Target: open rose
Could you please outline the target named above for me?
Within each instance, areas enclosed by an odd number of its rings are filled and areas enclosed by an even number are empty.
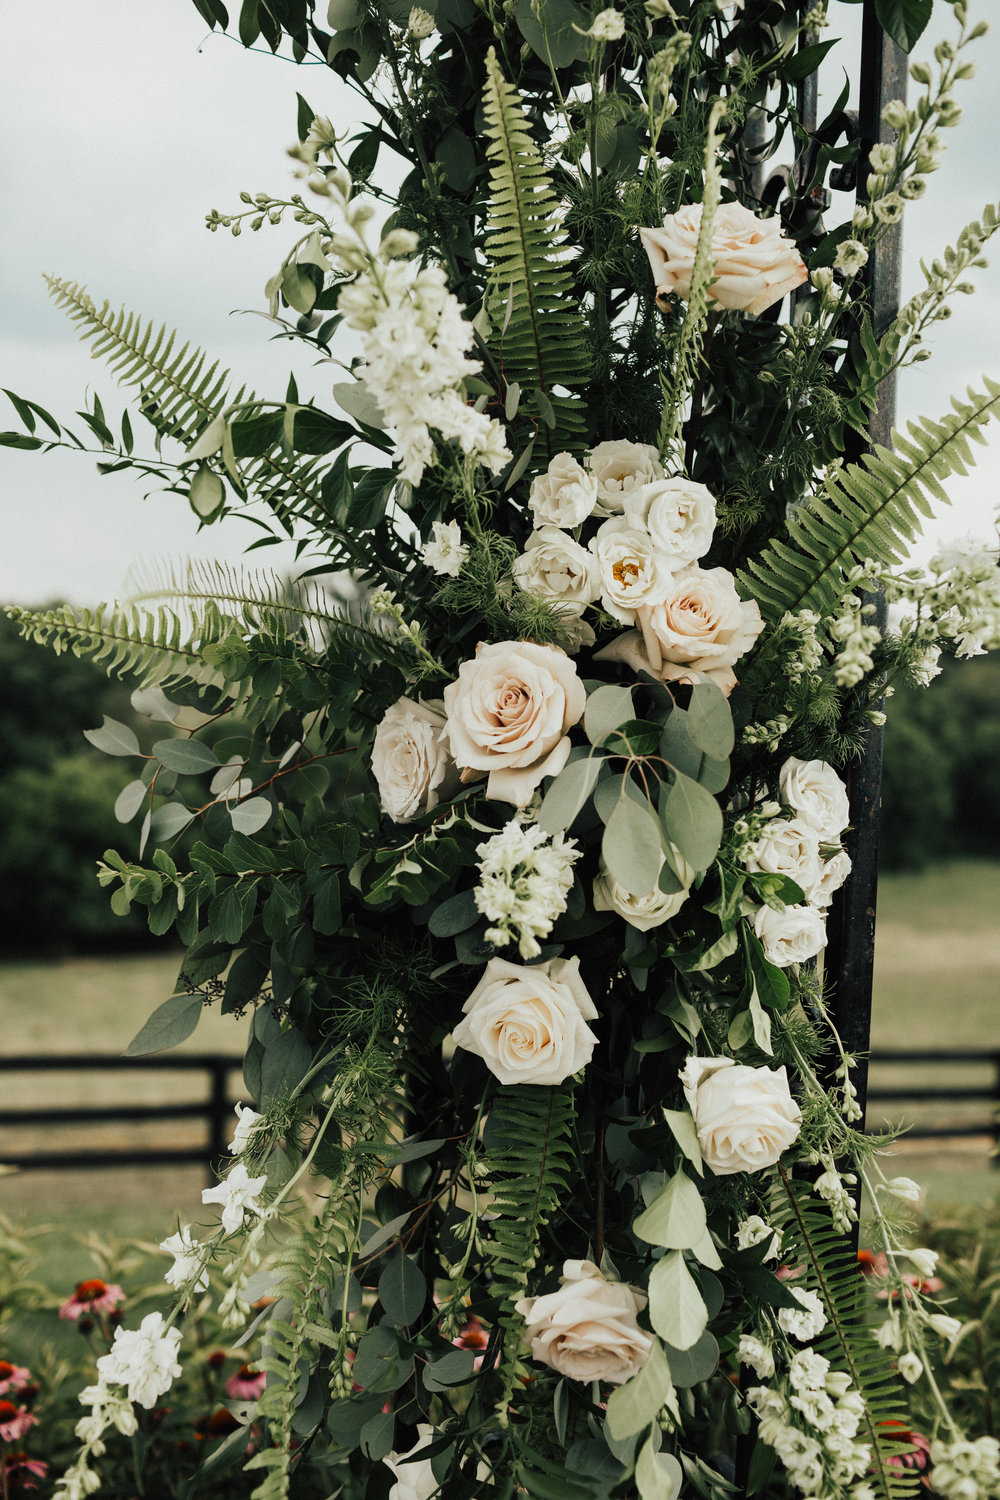
[[[759,1171],[774,1164],[799,1135],[802,1114],[790,1094],[785,1068],[749,1067],[721,1057],[689,1057],[679,1075],[693,1116],[704,1161],[717,1176]]]
[[[793,242],[784,235],[778,218],[761,219],[740,203],[720,205],[714,220],[711,247],[715,277],[708,296],[721,307],[758,315],[807,280],[807,269]],[[648,256],[659,300],[672,294],[687,300],[702,220],[702,204],[692,204],[665,218],[662,228],[640,228],[639,235]]]
[[[812,891],[820,882],[822,866],[818,836],[814,828],[800,818],[789,819],[775,818],[765,824],[758,839],[753,843],[744,862],[752,872],[778,874],[794,881],[810,900]]]
[[[822,841],[836,843],[850,819],[850,810],[846,786],[831,765],[821,760],[804,761],[795,757],[789,757],[782,766],[779,775],[780,796],[783,803],[793,808],[803,820],[814,828]]]
[[[804,962],[817,956],[826,943],[825,913],[811,905],[793,905],[778,911],[766,906],[759,909],[753,918],[753,926],[768,961],[781,968]]]
[[[387,710],[375,733],[372,751],[372,767],[384,811],[397,823],[405,823],[436,806],[440,799],[458,791],[459,776],[449,754],[445,734],[446,721],[442,702],[417,702],[403,697]]]
[[[673,680],[690,683],[709,678],[728,696],[737,681],[732,665],[748,650],[764,627],[757,603],[740,601],[732,575],[725,568],[702,569],[694,564],[673,575],[665,602],[637,609],[636,618],[641,629],[624,633],[596,655],[596,660],[621,661],[636,671],[644,671],[662,681]]]
[[[629,625],[635,621],[637,609],[659,603],[668,595],[671,582],[669,561],[661,555],[644,527],[631,527],[625,517],[612,517],[600,527],[590,544],[596,565],[603,607],[618,620]]]
[[[571,659],[560,649],[523,641],[507,641],[479,647],[475,658],[460,665],[458,680],[444,689],[448,734],[455,763],[466,772],[488,772],[487,797],[525,807],[544,776],[556,775],[565,766],[571,746],[566,731],[581,720],[587,696]]]
[[[659,553],[668,561],[668,567],[675,571],[691,564],[707,552],[711,544],[716,522],[716,501],[707,487],[684,478],[672,478],[655,482],[633,491],[624,500],[624,515],[629,526],[646,528]]]
[[[646,1297],[625,1283],[607,1281],[595,1263],[588,1261],[566,1260],[559,1289],[552,1294],[519,1300],[515,1308],[524,1318],[533,1357],[572,1379],[587,1383],[598,1380],[619,1384],[629,1380],[643,1366],[652,1346],[652,1339],[637,1324],[637,1315],[646,1305]]]
[[[554,526],[545,525],[533,532],[526,543],[524,553],[515,560],[513,567],[514,578],[522,590],[539,595],[548,601],[563,614],[580,615],[586,606],[596,601],[600,591],[594,559],[591,553],[563,531]]]
[[[552,459],[545,473],[536,477],[530,487],[528,504],[534,514],[534,526],[551,525],[571,529],[579,525],[592,514],[597,500],[598,486],[595,477],[581,466],[569,453],[559,453]]]
[[[498,958],[489,960],[481,980],[463,1006],[464,1018],[452,1032],[455,1044],[483,1058],[489,1068],[502,1084],[558,1084],[579,1071],[590,1060],[597,1038],[586,1022],[597,1017],[596,1007],[579,974],[578,957],[527,967]]]
[[[597,483],[597,510],[599,514],[610,515],[621,514],[626,497],[647,483],[663,478],[663,470],[655,446],[625,440],[610,440],[598,444],[588,455],[587,466]]]

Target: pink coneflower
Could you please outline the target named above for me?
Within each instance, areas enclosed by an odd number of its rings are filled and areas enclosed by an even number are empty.
[[[256,1401],[264,1390],[266,1378],[265,1373],[256,1371],[248,1364],[243,1364],[226,1382],[224,1388],[226,1395],[233,1399],[247,1401]]]
[[[20,1394],[31,1384],[31,1373],[26,1367],[17,1366],[5,1360],[0,1360],[0,1397],[9,1394]]]
[[[858,1250],[857,1255],[858,1267],[863,1275],[873,1277],[884,1277],[888,1275],[889,1269],[888,1260],[884,1253],[863,1248]]]
[[[31,1427],[38,1424],[38,1419],[30,1413],[26,1406],[18,1406],[6,1399],[0,1399],[0,1439],[10,1443],[19,1441]]]
[[[77,1283],[73,1296],[60,1306],[59,1313],[60,1318],[75,1321],[84,1315],[102,1312],[112,1313],[125,1298],[124,1290],[118,1284],[109,1284],[98,1278],[94,1278]]]
[[[40,1460],[31,1460],[22,1452],[15,1452],[8,1455],[5,1462],[8,1492],[12,1498],[37,1489],[35,1479],[44,1478],[48,1470],[48,1464]]]
[[[930,1446],[928,1439],[923,1435],[907,1427],[900,1421],[893,1419],[886,1419],[877,1424],[883,1428],[890,1429],[887,1436],[902,1443],[910,1445],[910,1451],[887,1458],[887,1464],[895,1468],[910,1468],[920,1470],[926,1469],[929,1460]]]

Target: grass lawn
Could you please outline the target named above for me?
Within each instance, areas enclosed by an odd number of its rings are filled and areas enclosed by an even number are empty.
[[[880,885],[872,1048],[999,1048],[1000,1040],[1000,864],[963,862],[917,874],[885,877]],[[121,1051],[157,1005],[171,993],[180,961],[173,952],[154,957],[93,958],[0,964],[0,1001],[6,1053]],[[95,1233],[157,1242],[174,1229],[177,1214],[198,1222],[203,1175],[197,1167],[67,1173],[30,1172],[0,1179],[0,1210],[55,1226],[42,1242],[42,1276],[61,1296],[94,1267],[74,1236]],[[988,1141],[981,1137],[973,1146],[904,1141],[892,1169],[923,1182],[935,1209],[951,1202],[982,1202],[1000,1192],[1000,1172],[989,1166]],[[241,1053],[245,1025],[209,1011],[182,1050]],[[122,1075],[132,1099],[155,1103],[184,1097],[184,1090],[205,1088],[194,1075]],[[45,1081],[63,1104],[97,1102],[104,1089],[99,1075],[55,1075]],[[6,1078],[3,1091],[11,1103],[39,1104],[25,1079]],[[121,1145],[121,1126],[90,1130],[89,1141]],[[171,1140],[198,1140],[199,1125],[180,1122],[171,1125]],[[162,1143],[162,1131],[153,1125],[142,1139]],[[957,1076],[939,1065],[926,1080]],[[976,1119],[988,1118],[988,1103],[974,1106]],[[6,1132],[4,1144],[13,1151],[14,1133]],[[875,1079],[895,1082],[884,1070]],[[21,1132],[18,1146],[31,1145]]]

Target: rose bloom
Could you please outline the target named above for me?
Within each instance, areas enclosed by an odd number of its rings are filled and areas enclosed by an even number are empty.
[[[586,1022],[597,1018],[597,1009],[579,974],[579,960],[576,956],[527,967],[498,958],[490,959],[480,981],[463,1006],[464,1018],[452,1032],[455,1044],[483,1058],[491,1072],[503,1084],[557,1084],[579,1071],[590,1060],[597,1038]]]
[[[567,1377],[584,1382],[601,1380],[619,1385],[628,1380],[643,1366],[652,1346],[652,1338],[639,1327],[636,1316],[646,1305],[646,1297],[628,1285],[606,1280],[596,1265],[588,1261],[566,1260],[558,1292],[520,1300],[515,1308],[524,1318],[533,1358],[548,1365]]]
[[[610,440],[598,444],[589,454],[586,465],[597,482],[597,509],[599,514],[610,515],[621,514],[627,497],[646,484],[663,477],[663,468],[655,447],[626,440]]]
[[[372,767],[384,811],[397,823],[405,823],[434,808],[441,799],[452,796],[459,786],[458,773],[449,756],[445,732],[446,720],[442,702],[413,701],[404,697],[391,706],[376,729],[372,751]]]
[[[559,610],[561,614],[579,616],[586,606],[596,601],[601,592],[593,556],[573,538],[554,526],[546,525],[535,531],[526,542],[524,553],[515,560],[513,570],[515,581],[523,591],[539,595]]]
[[[692,683],[708,678],[728,696],[737,683],[733,665],[751,646],[764,627],[756,601],[740,601],[732,575],[725,568],[702,569],[694,564],[673,575],[665,602],[635,611],[640,630],[625,633],[595,655],[597,660],[620,661],[636,671],[644,671],[662,681]]]
[[[696,873],[675,849],[674,856],[680,878],[686,883],[683,890],[668,894],[657,887],[645,895],[637,896],[628,891],[610,873],[602,859],[598,876],[593,886],[593,903],[596,910],[613,910],[638,931],[646,931],[659,925],[678,914],[688,898],[690,884]]]
[[[822,842],[838,843],[843,829],[848,825],[850,818],[848,795],[845,785],[832,766],[820,760],[803,761],[795,757],[789,757],[784,763],[779,774],[779,789],[781,801],[792,808],[802,820],[814,827]]]
[[[596,566],[603,607],[618,620],[627,624],[634,623],[638,608],[659,604],[667,597],[671,586],[669,563],[658,551],[651,537],[644,528],[631,527],[625,517],[613,517],[602,525],[590,543]]]
[[[59,1318],[76,1321],[83,1315],[114,1311],[125,1299],[124,1290],[116,1284],[107,1284],[97,1277],[77,1284],[73,1296],[59,1307]]]
[[[250,1364],[243,1364],[226,1382],[224,1388],[225,1394],[234,1400],[249,1401],[257,1401],[265,1388],[266,1372],[254,1370]]]
[[[25,1405],[18,1406],[4,1398],[0,1398],[0,1437],[4,1442],[11,1443],[19,1441],[31,1427],[38,1424],[38,1419],[28,1411]]]
[[[820,882],[822,870],[818,835],[813,827],[799,818],[789,819],[774,818],[766,824],[745,858],[746,867],[752,872],[778,874],[793,880],[810,900],[812,891]]]
[[[808,905],[793,905],[780,911],[764,906],[757,911],[753,920],[754,930],[762,945],[764,954],[769,962],[780,968],[804,962],[817,956],[827,942],[824,912]]]
[[[6,1360],[0,1360],[0,1396],[11,1394],[18,1394],[25,1390],[31,1383],[31,1371],[26,1367],[17,1366]]]
[[[758,315],[807,280],[807,269],[793,242],[784,235],[778,217],[762,219],[740,203],[721,204],[714,219],[711,247],[715,278],[707,295],[720,307]],[[662,229],[640,228],[639,235],[652,267],[658,302],[673,294],[684,300],[688,299],[702,218],[702,204],[692,204],[665,218]]]
[[[775,1164],[800,1133],[801,1111],[791,1096],[785,1068],[750,1067],[726,1058],[689,1057],[680,1074],[685,1096],[693,1116],[704,1161],[717,1176],[759,1171]]]
[[[624,517],[629,525],[646,529],[658,551],[669,560],[669,566],[675,570],[685,567],[704,555],[710,547],[716,524],[716,501],[706,486],[684,478],[673,478],[650,483],[626,496],[624,504]]]
[[[528,504],[533,513],[533,524],[537,527],[545,525],[572,529],[581,524],[591,515],[597,502],[598,486],[596,478],[579,464],[569,453],[560,453],[553,458],[544,474],[536,476],[530,487]]]
[[[819,878],[806,893],[810,902],[823,909],[829,906],[835,893],[845,882],[852,868],[852,861],[843,849],[839,849],[832,856],[821,864]]]
[[[572,660],[560,649],[524,641],[507,641],[479,647],[475,658],[460,665],[458,680],[444,688],[447,726],[453,757],[467,780],[469,772],[489,772],[486,797],[525,807],[543,778],[558,774],[566,764],[571,746],[566,730],[580,721],[586,704],[586,693]]]

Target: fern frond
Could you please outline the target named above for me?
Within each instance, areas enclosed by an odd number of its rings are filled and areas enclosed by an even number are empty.
[[[572,280],[567,269],[567,237],[558,217],[559,202],[546,173],[541,153],[531,136],[518,91],[505,81],[492,48],[487,56],[484,109],[491,192],[484,249],[491,270],[486,305],[499,342],[498,355],[507,383],[541,391],[555,412],[555,428],[542,425],[539,435],[549,457],[559,451],[579,451],[584,447],[585,413],[581,396],[556,394],[556,388],[572,389],[586,384],[591,370],[585,327],[574,298]]]
[[[865,1400],[865,1412],[857,1437],[872,1448],[871,1468],[867,1478],[880,1500],[904,1500],[919,1489],[920,1474],[891,1461],[909,1449],[890,1435],[908,1428],[907,1409],[901,1379],[887,1362],[865,1318],[865,1286],[850,1244],[834,1226],[827,1207],[815,1196],[811,1184],[794,1180],[782,1171],[783,1197],[778,1199],[772,1221],[782,1234],[782,1258],[803,1272],[803,1284],[820,1295],[827,1318],[826,1326],[812,1347],[831,1362],[834,1369],[848,1373]]]
[[[854,566],[873,561],[884,566],[899,563],[921,530],[920,517],[933,517],[931,500],[950,501],[943,481],[953,474],[964,475],[976,463],[971,442],[984,443],[982,429],[1000,408],[1000,384],[985,377],[986,395],[970,391],[968,402],[952,399],[953,410],[936,422],[928,419],[907,423],[907,436],[892,433],[896,451],[882,447],[827,477],[821,493],[798,508],[787,520],[787,539],[775,538],[738,576],[744,592],[756,598],[766,620],[774,624],[784,613],[808,609],[827,616],[847,591],[846,574]]]

